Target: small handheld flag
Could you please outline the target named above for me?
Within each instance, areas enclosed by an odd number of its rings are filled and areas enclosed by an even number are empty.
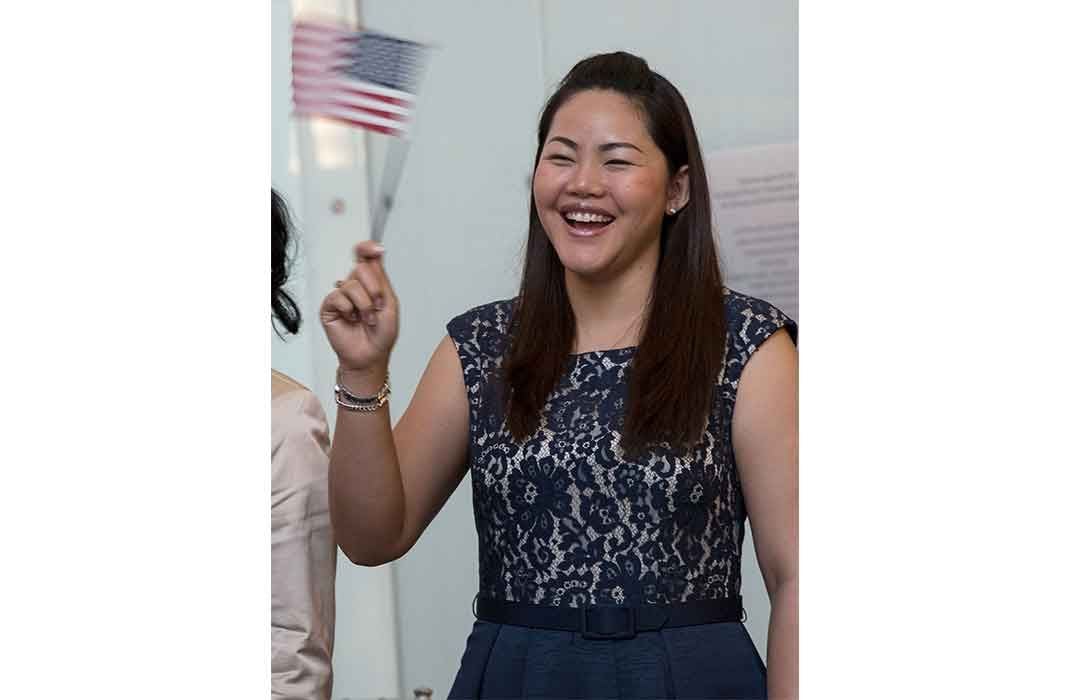
[[[355,31],[343,25],[322,21],[296,20],[293,27],[292,64],[295,114],[328,118],[351,126],[370,130],[396,137],[389,147],[380,189],[372,221],[371,240],[381,241],[388,213],[392,208],[409,144],[407,136],[414,112],[416,91],[428,46],[373,31]]]
[[[320,21],[296,20],[293,27],[292,62],[295,114],[324,117],[393,136],[404,136],[412,118],[417,86],[427,50],[424,45],[371,31],[355,31],[343,26]]]

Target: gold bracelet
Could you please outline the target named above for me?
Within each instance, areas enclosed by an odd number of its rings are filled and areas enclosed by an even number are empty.
[[[336,382],[334,389],[336,404],[348,410],[360,412],[373,412],[379,410],[386,403],[391,392],[388,373],[383,384],[375,396],[366,398],[358,396],[343,385],[341,379],[341,367],[336,372]]]

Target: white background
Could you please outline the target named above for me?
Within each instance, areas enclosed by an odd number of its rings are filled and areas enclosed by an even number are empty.
[[[801,380],[801,686],[803,698],[1056,697],[1066,685],[1063,632],[1071,622],[1067,594],[1067,398],[1072,388],[1067,359],[1067,164],[1072,156],[1066,83],[1068,10],[1049,3],[965,7],[906,1],[897,5],[809,4],[801,18],[801,298],[808,339]],[[268,441],[270,344],[265,342],[267,191],[270,180],[270,8],[192,1],[173,8],[119,0],[101,4],[23,4],[0,28],[9,99],[0,141],[6,164],[4,306],[4,484],[0,523],[6,559],[0,609],[7,624],[5,694],[15,697],[265,697],[269,681]]]

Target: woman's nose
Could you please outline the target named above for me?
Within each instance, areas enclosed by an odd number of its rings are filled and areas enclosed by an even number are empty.
[[[598,197],[605,193],[602,178],[602,170],[598,163],[582,161],[577,164],[567,185],[569,194],[576,196]]]

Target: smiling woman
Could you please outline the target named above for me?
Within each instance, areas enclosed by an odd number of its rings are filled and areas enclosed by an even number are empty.
[[[650,136],[641,116],[622,94],[608,90],[591,90],[576,95],[557,110],[549,137],[535,171],[533,193],[540,221],[568,274],[592,279],[613,278],[628,270],[654,270],[658,259],[660,224],[670,208],[680,209],[688,200],[687,165],[670,178],[667,161]]]
[[[571,352],[637,345],[624,440],[628,449],[661,439],[680,445],[697,439],[709,411],[706,388],[713,384],[722,359],[726,322],[721,302],[722,282],[715,253],[707,181],[699,144],[684,99],[669,82],[649,69],[643,60],[621,52],[584,60],[571,71],[549,101],[540,120],[525,270],[516,318],[515,338],[504,360],[504,372],[516,398],[511,407],[510,426],[516,436],[533,431],[545,398]],[[611,221],[600,228],[574,224],[578,212],[598,212]],[[550,326],[559,331],[548,339],[542,330]]]
[[[331,456],[331,512],[340,546],[354,563],[373,566],[398,558],[411,548],[467,472],[471,473],[480,562],[476,620],[449,697],[669,697],[750,698],[797,696],[796,324],[769,303],[724,288],[715,251],[707,180],[692,119],[680,92],[638,57],[620,52],[592,57],[574,67],[549,99],[539,123],[524,274],[518,296],[475,308],[451,320],[406,411],[392,431],[387,408],[387,366],[398,331],[399,304],[383,268],[383,247],[367,241],[357,246],[358,261],[348,279],[324,299],[320,318],[339,360],[336,437]],[[747,516],[772,603],[767,670],[741,622],[741,550]]]

